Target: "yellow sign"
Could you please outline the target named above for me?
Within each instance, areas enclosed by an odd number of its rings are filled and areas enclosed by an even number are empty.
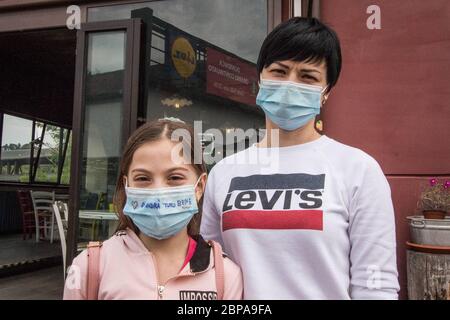
[[[171,52],[172,60],[176,70],[179,75],[184,78],[187,78],[191,76],[195,70],[196,66],[196,61],[195,52],[193,48],[189,42],[186,38],[179,37],[173,42]]]

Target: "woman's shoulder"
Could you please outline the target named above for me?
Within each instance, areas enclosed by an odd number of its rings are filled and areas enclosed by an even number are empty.
[[[365,151],[359,148],[345,144],[332,138],[328,138],[327,150],[326,151],[327,155],[334,163],[338,163],[344,166],[349,166],[353,168],[362,166],[371,168],[379,166],[377,160]]]

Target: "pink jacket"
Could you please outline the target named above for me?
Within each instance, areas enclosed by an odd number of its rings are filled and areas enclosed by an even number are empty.
[[[98,300],[121,299],[158,299],[181,300],[212,300],[217,299],[217,295],[213,251],[207,242],[200,235],[197,239],[197,247],[190,261],[182,269],[178,275],[168,280],[164,286],[158,286],[157,279],[157,271],[155,266],[153,254],[149,252],[137,235],[131,229],[118,232],[108,240],[104,242],[100,252],[99,279]],[[67,276],[64,291],[64,300],[87,299],[87,274],[88,264],[87,249],[75,258]],[[223,300],[242,299],[243,290],[242,275],[240,268],[228,258],[224,258],[224,287]]]

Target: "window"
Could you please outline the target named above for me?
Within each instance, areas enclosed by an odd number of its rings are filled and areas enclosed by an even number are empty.
[[[41,122],[26,119],[6,114],[3,114],[3,128],[2,132],[0,165],[1,169],[0,181],[30,183],[69,184],[70,166],[70,145],[71,143],[70,130],[65,128]]]
[[[29,182],[30,170],[31,148],[31,139],[32,135],[33,121],[28,120],[12,116],[5,114],[3,120],[3,126],[1,146],[1,171],[0,178],[2,181],[23,182]]]

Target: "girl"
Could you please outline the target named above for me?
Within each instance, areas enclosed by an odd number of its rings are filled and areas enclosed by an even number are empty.
[[[192,164],[195,152],[201,152],[201,148],[195,139],[191,128],[181,121],[163,119],[142,126],[135,131],[128,141],[123,153],[114,201],[115,206],[118,210],[119,222],[118,232],[104,243],[91,243],[88,249],[75,258],[69,272],[64,291],[64,299],[186,299],[190,300],[225,299],[241,299],[243,287],[240,269],[229,259],[222,256],[220,245],[213,242],[206,242],[199,234],[200,213],[201,201],[206,181],[206,171],[203,161],[199,164]],[[181,142],[170,139],[178,133],[183,138]]]

